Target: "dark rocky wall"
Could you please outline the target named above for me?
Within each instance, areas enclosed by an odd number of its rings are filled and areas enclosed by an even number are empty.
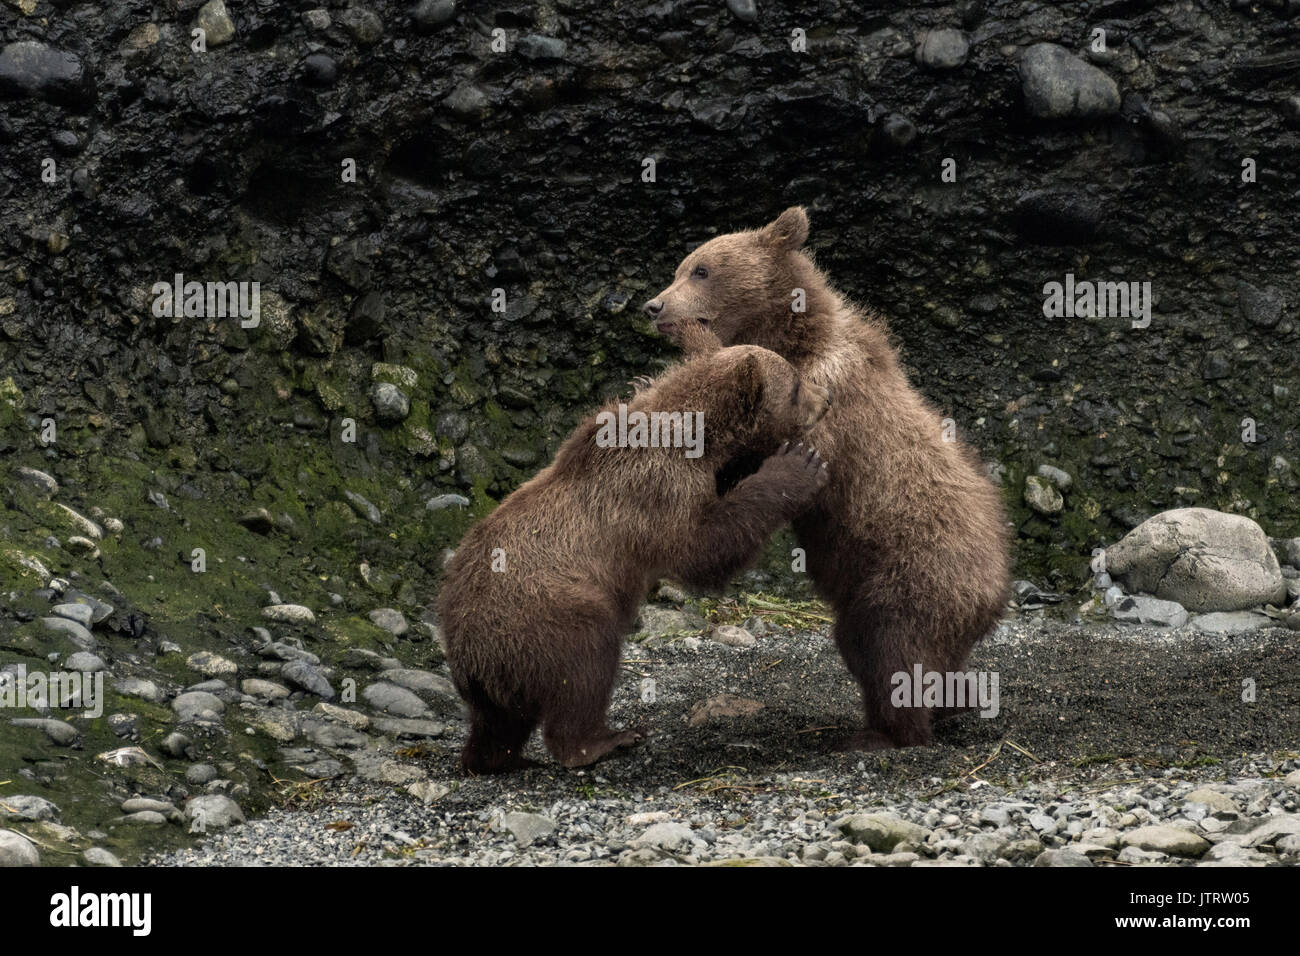
[[[665,284],[682,252],[714,231],[762,223],[793,202],[811,207],[816,255],[845,292],[889,316],[917,383],[1000,468],[1020,537],[1021,573],[1077,585],[1087,552],[1156,510],[1192,503],[1250,514],[1272,535],[1300,535],[1295,496],[1300,455],[1297,242],[1300,64],[1295,3],[760,2],[751,21],[742,2],[524,2],[451,4],[229,2],[234,38],[201,54],[189,49],[197,2],[4,0],[0,12],[0,330],[0,448],[6,461],[56,473],[68,499],[124,516],[130,531],[104,558],[120,579],[158,571],[137,544],[159,521],[147,489],[205,505],[162,538],[173,553],[201,538],[235,542],[263,571],[231,573],[223,588],[266,584],[259,574],[346,590],[366,580],[409,601],[426,600],[433,548],[453,542],[467,521],[541,465],[583,410],[671,356],[645,328],[638,304]],[[1024,49],[1048,40],[1095,62],[1117,85],[1121,99],[1084,117],[1036,118],[1025,102],[1020,65]],[[1148,329],[1121,319],[1045,319],[1042,287],[1069,272],[1081,279],[1151,280],[1158,303]],[[149,288],[179,271],[189,279],[262,282],[262,326],[245,332],[232,320],[155,318]],[[1045,462],[1074,475],[1060,515],[1036,515],[1022,503],[1024,477]],[[917,38],[939,26],[962,29],[971,46],[965,65],[942,70],[917,63]],[[403,380],[380,361],[415,371],[409,418],[396,425],[376,420],[371,379]],[[15,538],[46,526],[11,493],[4,506]],[[264,545],[232,520],[260,505],[276,520]],[[471,512],[427,511],[426,498],[451,491],[473,499]],[[343,497],[351,489],[380,507],[378,526]],[[361,423],[356,446],[337,440],[345,416]],[[41,447],[37,425],[52,416],[58,444]],[[1106,29],[1107,53],[1088,53],[1093,27]],[[493,287],[507,291],[504,316],[488,306]],[[306,12],[326,7],[333,23],[321,31]],[[1242,443],[1242,418],[1257,422],[1257,442]],[[793,29],[806,30],[807,52],[791,52]],[[943,159],[956,160],[957,182],[941,182]],[[56,182],[41,181],[42,158],[55,159]],[[1257,182],[1242,183],[1245,157],[1256,160]],[[656,182],[642,182],[644,158],[656,159]],[[492,52],[493,28],[504,28],[506,52]],[[356,183],[341,181],[346,158],[356,160]]]

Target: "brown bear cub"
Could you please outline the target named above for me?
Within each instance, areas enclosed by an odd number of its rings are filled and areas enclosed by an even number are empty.
[[[975,452],[960,441],[946,440],[940,415],[909,382],[884,322],[842,300],[802,248],[809,232],[806,211],[795,206],[764,228],[718,236],[696,249],[678,266],[672,284],[644,306],[656,329],[678,340],[696,325],[708,328],[723,344],[750,343],[772,350],[789,360],[808,382],[834,391],[835,404],[808,439],[835,464],[828,486],[793,524],[814,582],[836,611],[834,636],[844,661],[861,686],[868,729],[851,740],[849,746],[875,749],[929,743],[933,714],[924,709],[891,706],[891,677],[920,665],[925,673],[961,671],[973,645],[991,630],[1003,612],[1008,592],[1009,560],[1004,505]]]
[[[471,773],[501,772],[528,765],[521,752],[539,722],[549,752],[567,767],[583,766],[642,738],[641,730],[611,731],[605,718],[621,659],[622,637],[630,631],[650,585],[664,575],[693,587],[718,588],[752,561],[769,535],[804,507],[827,482],[827,469],[815,451],[802,445],[781,446],[809,431],[829,409],[830,397],[824,388],[804,382],[787,361],[761,347],[741,346],[699,355],[665,373],[625,403],[614,402],[583,422],[561,446],[553,462],[512,494],[467,533],[448,566],[438,605],[454,684],[469,706],[471,726],[461,765]],[[762,467],[720,495],[720,476],[735,459],[761,455]],[[687,434],[700,422],[701,434]]]

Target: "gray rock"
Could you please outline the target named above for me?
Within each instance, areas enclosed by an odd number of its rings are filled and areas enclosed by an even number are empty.
[[[921,39],[916,52],[917,62],[933,69],[951,69],[959,67],[965,63],[969,52],[969,44],[963,32],[952,28],[943,28],[928,31]]]
[[[32,867],[39,866],[41,862],[39,853],[34,845],[25,836],[12,830],[0,829],[0,868],[13,867]]]
[[[1121,845],[1181,857],[1200,857],[1209,849],[1210,843],[1192,831],[1166,825],[1152,825],[1121,833],[1119,838]]]
[[[505,815],[502,822],[505,829],[509,831],[520,845],[527,846],[549,835],[555,831],[556,825],[554,821],[542,815],[522,812],[513,812]]]
[[[230,42],[235,36],[235,25],[227,10],[223,0],[209,0],[200,9],[195,21],[196,26],[204,30],[206,46],[210,48],[223,45]]]
[[[281,676],[291,684],[327,700],[334,698],[335,692],[329,682],[317,666],[305,661],[289,661],[281,668]]]
[[[49,609],[49,613],[54,614],[58,617],[72,619],[83,627],[90,627],[95,619],[95,608],[87,605],[79,604],[57,604]]]
[[[423,717],[429,713],[429,708],[419,697],[407,689],[391,683],[377,682],[365,688],[362,695],[372,708],[401,717]]]
[[[422,33],[428,33],[454,19],[456,10],[455,0],[421,0],[413,14],[413,20],[418,31]]]
[[[1238,635],[1258,628],[1278,625],[1274,620],[1266,615],[1244,611],[1214,612],[1201,615],[1192,620],[1192,627],[1206,633],[1225,635]]]
[[[158,813],[167,816],[177,812],[177,808],[171,803],[167,801],[138,797],[133,797],[124,801],[121,806],[122,812],[128,814],[149,811]]]
[[[317,655],[292,645],[279,642],[273,642],[258,648],[258,654],[264,658],[277,659],[283,661],[291,661],[298,660],[313,664],[320,664],[320,659]]]
[[[993,832],[976,833],[965,841],[962,851],[967,855],[984,862],[989,863],[999,858],[1009,841],[1005,837]]]
[[[44,617],[39,620],[47,628],[64,634],[80,649],[88,651],[92,650],[97,646],[97,642],[91,633],[86,627],[75,621],[64,617]]]
[[[245,818],[238,804],[228,796],[217,794],[195,796],[186,803],[184,810],[185,819],[190,822],[191,832],[202,833],[226,828],[235,824],[245,822]]]
[[[836,822],[834,826],[842,832],[848,841],[866,845],[874,852],[890,853],[901,842],[919,843],[923,841],[927,832],[922,826],[906,821],[891,813],[854,814]]]
[[[51,497],[57,494],[59,490],[59,485],[53,477],[42,471],[24,466],[18,466],[14,470],[13,474],[18,480],[42,493],[47,497]]]
[[[691,849],[694,839],[694,834],[690,827],[681,823],[668,821],[654,824],[631,842],[633,847],[658,849],[670,852],[685,852]]]
[[[460,118],[473,120],[480,119],[486,116],[490,110],[490,101],[488,97],[483,91],[473,84],[465,83],[459,86],[442,101],[444,105]]]
[[[219,720],[225,709],[225,703],[218,697],[206,691],[190,691],[179,695],[171,702],[172,709],[182,722],[201,720]]]
[[[101,847],[89,847],[83,853],[83,858],[87,864],[92,866],[113,867],[121,867],[122,863],[118,857],[108,850]]]
[[[21,97],[36,97],[76,109],[84,109],[92,105],[96,97],[93,72],[84,65],[79,57],[69,52],[56,49],[38,41],[23,40],[8,44],[0,52],[0,93]]]
[[[323,32],[331,27],[332,21],[328,10],[324,8],[316,8],[302,12],[302,20],[306,28],[314,32]]]
[[[263,616],[270,620],[283,623],[300,624],[309,624],[315,622],[314,614],[310,609],[304,606],[292,604],[276,604],[262,608]]]
[[[65,603],[89,606],[91,610],[91,623],[84,626],[91,627],[102,622],[112,615],[114,611],[114,606],[94,597],[71,588],[65,594]],[[56,614],[57,609],[53,609]]]
[[[755,0],[727,0],[727,6],[730,12],[739,20],[743,22],[749,23],[756,22],[758,15],[758,10]]]
[[[1043,515],[1053,515],[1061,512],[1064,505],[1063,497],[1050,481],[1036,475],[1026,476],[1023,494],[1024,502],[1034,511]]]
[[[1263,531],[1252,519],[1201,508],[1168,510],[1147,520],[1106,550],[1107,567],[1112,576],[1123,581],[1130,591],[1144,591],[1198,612],[1242,610],[1284,600],[1285,587],[1278,563]]]
[[[382,522],[382,515],[380,509],[363,496],[358,493],[345,489],[344,495],[355,512],[361,517],[377,525]]]
[[[80,651],[69,656],[64,663],[67,670],[85,673],[95,673],[107,669],[104,661],[95,654],[84,651]]]
[[[1010,815],[1008,811],[1005,807],[994,804],[983,807],[980,812],[979,819],[982,824],[990,824],[996,827],[1007,826],[1010,822]]]
[[[1202,787],[1192,791],[1184,798],[1187,803],[1199,803],[1208,807],[1212,812],[1227,813],[1235,816],[1239,813],[1239,809],[1235,801],[1228,795],[1211,789]]]
[[[1300,834],[1300,813],[1284,813],[1267,817],[1255,825],[1249,832],[1243,843],[1250,848],[1275,843],[1278,839],[1291,834]]]
[[[526,59],[535,61],[548,60],[563,60],[567,52],[567,44],[562,39],[534,34],[530,34],[520,38],[517,45],[518,52]]]
[[[1049,481],[1059,491],[1063,493],[1070,491],[1073,481],[1072,476],[1063,470],[1054,466],[1043,464],[1036,469],[1036,475]]]
[[[682,610],[646,605],[641,609],[637,628],[651,638],[661,638],[673,636],[685,631],[698,630],[702,623],[700,619]]]
[[[187,666],[209,677],[219,677],[232,676],[238,672],[238,667],[233,661],[214,653],[206,651],[200,651],[190,656],[187,660]]]
[[[241,684],[241,690],[246,694],[270,701],[283,699],[290,695],[289,689],[280,684],[270,681],[254,678],[244,680]]]
[[[751,648],[757,644],[756,638],[742,627],[731,625],[720,625],[714,629],[710,636],[715,642],[737,648]]]
[[[1126,623],[1137,623],[1171,627],[1180,627],[1188,622],[1188,615],[1186,609],[1176,602],[1162,600],[1145,596],[1130,596],[1119,599],[1110,609],[1115,620]]]
[[[371,386],[370,397],[379,421],[388,424],[400,423],[410,415],[410,401],[406,394],[395,385],[385,382],[376,382]]]
[[[1275,286],[1269,286],[1262,290],[1242,280],[1238,285],[1239,306],[1243,317],[1256,326],[1267,329],[1275,328],[1281,320],[1285,309],[1285,300],[1283,295]]]
[[[1027,48],[1021,58],[1020,67],[1025,105],[1031,116],[1046,119],[1083,118],[1108,116],[1119,112],[1121,101],[1117,84],[1105,72],[1083,61],[1058,44],[1038,43]]]
[[[425,670],[400,668],[383,670],[378,677],[382,680],[414,692],[427,702],[435,706],[441,714],[460,709],[460,697],[451,681],[444,677]]]
[[[455,494],[443,494],[429,499],[426,503],[426,509],[432,511],[441,510],[452,507],[463,508],[468,507],[471,503],[469,499],[461,495]]]
[[[370,46],[382,39],[384,32],[383,20],[373,11],[363,7],[350,7],[336,14],[335,19],[360,46]]]
[[[390,608],[381,608],[370,611],[368,617],[375,625],[396,636],[403,636],[409,631],[410,627],[404,615],[398,610]]]
[[[58,806],[46,799],[38,796],[20,794],[0,796],[0,819],[27,821],[54,821],[60,814]]]
[[[12,726],[38,729],[45,733],[48,738],[59,746],[69,746],[77,740],[78,730],[72,725],[59,720],[40,718],[16,718],[9,721]]]
[[[1033,867],[1091,867],[1095,864],[1085,855],[1073,849],[1046,849],[1036,857],[1033,863]]]
[[[200,763],[191,765],[186,771],[186,782],[193,786],[202,786],[218,778],[218,772],[211,764]]]
[[[175,758],[184,758],[192,744],[189,737],[179,732],[172,732],[163,739],[159,746],[162,753]]]

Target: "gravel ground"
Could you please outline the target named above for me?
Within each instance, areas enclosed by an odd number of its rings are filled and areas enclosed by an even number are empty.
[[[833,746],[857,722],[856,690],[823,633],[768,630],[751,647],[736,648],[705,638],[628,644],[611,722],[652,724],[655,734],[638,748],[584,771],[565,771],[553,764],[503,777],[466,779],[456,771],[463,724],[444,738],[353,757],[356,767],[386,759],[386,780],[352,774],[303,789],[300,805],[213,835],[195,847],[146,859],[157,865],[656,865],[716,863],[734,865],[1258,865],[1300,862],[1300,642],[1294,632],[1270,627],[1234,637],[1200,635],[1192,630],[1059,622],[1030,614],[1010,620],[976,650],[971,667],[1000,675],[1000,712],[996,718],[963,717],[940,726],[936,746],[883,753],[839,753]],[[724,693],[742,698],[741,715],[689,720],[696,704]],[[653,703],[643,699],[646,677],[655,681]],[[533,757],[548,759],[535,738]]]

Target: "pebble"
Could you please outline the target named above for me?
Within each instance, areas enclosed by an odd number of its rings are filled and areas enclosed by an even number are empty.
[[[83,853],[83,858],[87,864],[94,866],[113,867],[122,867],[122,861],[109,850],[99,847],[89,847]]]
[[[190,824],[191,832],[200,833],[210,832],[245,822],[245,817],[237,803],[229,797],[220,794],[194,796],[185,804],[184,817]]]
[[[49,739],[59,746],[69,746],[75,742],[78,736],[77,728],[62,721],[45,718],[15,718],[10,720],[10,724],[17,727],[34,728],[43,731]]]
[[[171,702],[172,709],[182,722],[198,720],[218,720],[225,711],[225,703],[212,693],[201,691],[189,691],[178,696]]]
[[[301,624],[315,623],[315,617],[312,611],[305,606],[293,604],[277,604],[262,608],[262,613],[265,618],[282,623]]]
[[[1188,622],[1188,612],[1178,603],[1145,596],[1120,597],[1111,608],[1113,618],[1119,622],[1149,624],[1167,627],[1180,627]]]
[[[755,0],[727,0],[727,6],[729,10],[736,18],[742,22],[751,23],[756,21],[758,16],[758,10]]]
[[[387,382],[376,382],[371,386],[370,395],[371,401],[379,421],[386,424],[395,424],[403,421],[410,415],[410,401],[406,394],[397,386]]]
[[[962,31],[951,28],[942,28],[928,31],[922,38],[917,48],[916,61],[933,69],[953,69],[965,64],[969,51],[969,44]]]
[[[69,656],[64,663],[66,668],[71,671],[85,673],[95,673],[105,670],[106,666],[103,660],[95,654],[84,651],[80,651]]]
[[[391,608],[379,608],[369,612],[369,618],[375,625],[392,634],[399,637],[408,633],[410,626],[402,612]]]
[[[0,52],[0,92],[19,97],[36,97],[76,109],[86,109],[93,105],[96,95],[93,72],[84,65],[80,57],[70,52],[56,49],[38,41],[23,40],[7,44]]]
[[[1064,500],[1061,494],[1051,482],[1037,475],[1026,476],[1024,487],[1023,497],[1026,504],[1034,511],[1042,515],[1048,516],[1060,513],[1064,506]]]
[[[456,5],[455,0],[421,0],[412,16],[418,32],[429,33],[454,19],[456,12]]]
[[[538,814],[522,812],[513,812],[505,815],[502,821],[502,826],[511,833],[520,845],[527,846],[554,833],[557,824],[552,819]]]
[[[254,678],[244,680],[241,684],[241,690],[246,694],[268,700],[278,700],[288,697],[290,693],[289,689],[280,684],[270,681]]]
[[[33,843],[20,833],[6,829],[0,829],[0,868],[11,867],[32,867],[41,865],[40,855]]]
[[[1118,86],[1104,71],[1080,59],[1061,46],[1049,43],[1037,43],[1027,48],[1021,58],[1020,67],[1025,105],[1032,116],[1048,119],[1103,117],[1118,113],[1121,103]]]
[[[384,33],[384,24],[380,17],[372,10],[362,7],[350,7],[334,15],[337,22],[360,46],[370,46],[380,42]]]
[[[461,495],[455,494],[443,494],[429,499],[426,503],[426,509],[432,511],[437,511],[452,507],[461,508],[468,507],[471,503],[469,499]]]
[[[428,706],[415,694],[403,687],[388,682],[379,682],[368,685],[363,692],[363,697],[371,707],[400,717],[415,718],[425,716],[429,711]]]
[[[560,38],[531,34],[520,38],[517,45],[518,51],[523,58],[533,61],[554,60],[563,60],[567,52],[567,44]]]
[[[297,660],[286,663],[281,670],[281,676],[291,684],[322,698],[329,699],[335,697],[335,692],[327,679],[318,667],[306,661]]]
[[[13,475],[21,482],[35,488],[47,497],[51,497],[57,494],[59,490],[58,482],[50,475],[39,470],[23,466],[14,469]]]
[[[1123,833],[1120,837],[1120,844],[1126,847],[1135,847],[1143,850],[1184,857],[1199,857],[1209,849],[1210,843],[1190,830],[1164,825],[1156,825],[1143,827]]]
[[[234,37],[236,32],[235,25],[227,10],[223,0],[209,0],[200,8],[194,24],[205,31],[205,44],[209,49],[229,43]]]
[[[470,120],[476,120],[484,118],[490,111],[490,101],[487,95],[475,85],[466,83],[459,86],[442,101],[444,105],[460,118]]]
[[[737,648],[751,648],[757,644],[757,639],[744,628],[732,625],[720,625],[714,629],[710,636],[715,642]]]
[[[238,671],[238,667],[233,661],[211,652],[205,651],[200,651],[187,658],[187,666],[196,671],[210,677],[223,677],[235,675]]]

